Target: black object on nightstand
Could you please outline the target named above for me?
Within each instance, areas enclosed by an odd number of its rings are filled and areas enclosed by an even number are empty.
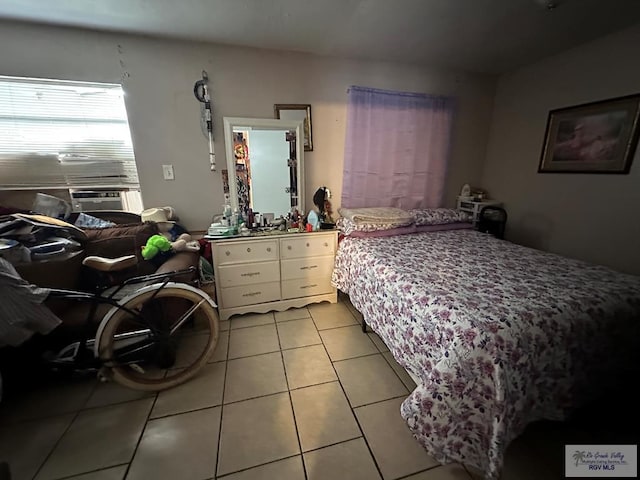
[[[495,206],[484,206],[480,212],[477,227],[479,231],[491,234],[498,238],[503,239],[507,220],[507,213],[505,209]]]

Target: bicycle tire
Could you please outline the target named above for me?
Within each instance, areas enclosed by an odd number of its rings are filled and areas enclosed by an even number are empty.
[[[194,376],[204,367],[214,351],[219,337],[219,318],[216,310],[205,293],[187,285],[174,284],[166,286],[158,291],[158,288],[144,289],[130,298],[118,309],[113,313],[99,329],[96,340],[96,353],[108,368],[112,379],[123,386],[142,391],[160,391],[176,386],[188,380]],[[125,309],[137,311],[147,306],[149,301],[159,301],[168,299],[188,301],[199,305],[193,314],[199,313],[200,323],[204,323],[209,328],[209,334],[201,354],[181,370],[168,377],[169,372],[176,369],[167,369],[164,376],[158,376],[158,372],[163,369],[156,370],[153,375],[147,375],[127,365],[113,365],[114,347],[119,328],[134,319]],[[192,339],[197,337],[199,341],[203,341],[204,334],[200,334],[196,331],[189,334]]]

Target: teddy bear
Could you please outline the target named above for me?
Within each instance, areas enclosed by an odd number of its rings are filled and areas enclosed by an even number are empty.
[[[182,233],[184,234],[179,235],[177,239],[171,243],[173,251],[177,252],[182,251],[198,252],[200,249],[200,245],[198,241],[192,239],[191,235],[187,233]]]
[[[150,260],[160,253],[187,251],[196,252],[200,250],[199,242],[192,240],[192,236],[187,233],[180,234],[175,241],[170,241],[166,235],[160,234],[153,235],[148,239],[146,244],[142,249],[142,255],[145,260]]]

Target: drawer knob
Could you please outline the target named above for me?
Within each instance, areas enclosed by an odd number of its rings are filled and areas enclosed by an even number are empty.
[[[308,247],[311,245],[307,242],[306,245]]]
[[[251,252],[251,248],[247,248],[247,252],[250,253]]]
[[[271,252],[271,247],[267,247],[267,252]]]
[[[289,249],[287,250],[291,250],[292,248],[292,247],[290,244],[287,248]]]
[[[327,247],[328,247],[328,242],[324,242],[324,246]]]
[[[226,251],[225,253],[228,257],[230,255],[230,251]]]

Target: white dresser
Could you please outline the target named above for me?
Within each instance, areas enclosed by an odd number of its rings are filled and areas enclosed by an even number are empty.
[[[337,244],[337,231],[320,231],[311,233],[299,233],[272,235],[263,237],[244,237],[211,241],[215,275],[217,300],[221,320],[227,319],[232,315],[252,312],[263,313],[274,310],[282,311],[292,307],[301,307],[312,303],[324,301],[337,303],[337,291],[331,284],[331,276]]]

